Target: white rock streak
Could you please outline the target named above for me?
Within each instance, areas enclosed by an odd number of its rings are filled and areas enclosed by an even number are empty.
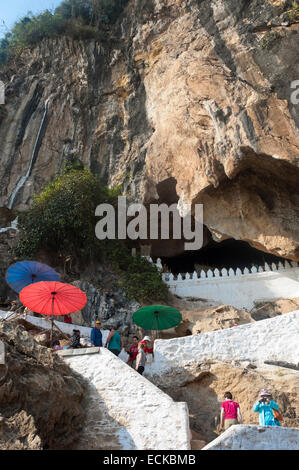
[[[9,209],[12,209],[16,198],[19,192],[26,182],[30,176],[32,171],[35,159],[37,155],[36,156],[38,146],[40,142],[40,138],[45,122],[48,110],[48,106],[49,100],[51,98],[48,98],[45,103],[44,107],[44,111],[42,119],[37,136],[35,142],[35,144],[33,149],[29,166],[27,171],[25,175],[20,178],[10,198],[8,206]]]

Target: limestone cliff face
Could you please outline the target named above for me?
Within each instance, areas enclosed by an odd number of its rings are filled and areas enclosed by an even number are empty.
[[[1,111],[0,134],[1,182],[0,205],[20,210],[30,203],[31,198],[61,167],[66,159],[76,155],[109,185],[122,184],[123,192],[140,201],[180,201],[204,204],[204,223],[217,241],[227,238],[241,239],[262,250],[299,261],[299,134],[299,105],[293,104],[291,83],[299,78],[298,52],[299,24],[289,16],[291,1],[251,0],[131,0],[110,35],[101,41],[71,41],[65,38],[43,42],[32,51],[24,53],[17,68],[11,67],[1,79],[7,83],[7,103]]]

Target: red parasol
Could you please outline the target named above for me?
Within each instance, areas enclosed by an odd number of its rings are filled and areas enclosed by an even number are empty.
[[[46,315],[63,315],[81,310],[86,305],[87,299],[85,294],[78,288],[69,284],[67,284],[55,281],[42,281],[25,287],[20,293],[20,299],[23,304],[31,310],[38,313]]]
[[[82,309],[87,304],[87,297],[80,289],[72,285],[54,281],[42,281],[26,286],[28,287],[23,288],[19,295],[21,302],[32,311],[42,314],[52,316],[52,330],[53,328],[53,315],[65,315]]]

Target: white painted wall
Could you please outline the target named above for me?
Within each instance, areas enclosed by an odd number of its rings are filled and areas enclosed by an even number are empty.
[[[254,267],[250,273],[245,267],[244,274],[238,268],[236,271],[223,269],[220,276],[218,269],[208,271],[207,275],[203,270],[199,277],[196,272],[191,275],[187,273],[185,278],[179,274],[175,280],[174,275],[164,273],[162,277],[169,287],[172,293],[184,298],[189,297],[205,299],[221,304],[231,305],[237,308],[251,310],[254,306],[254,301],[267,301],[272,299],[285,298],[294,298],[299,296],[299,268],[295,262],[285,268],[280,262],[277,268],[273,263],[271,266],[265,265],[266,272],[259,268],[259,273]]]
[[[167,370],[184,368],[187,363],[204,361],[205,360],[254,361],[261,364],[266,360],[284,361],[295,364],[299,363],[299,310],[272,318],[231,328],[166,340],[156,340],[154,344],[154,362],[147,365],[146,375],[150,378],[155,375],[162,376]]]
[[[105,348],[101,348],[98,354],[70,356],[64,356],[64,360],[77,372],[90,382],[90,398],[88,407],[91,411],[89,425],[85,427],[82,437],[76,448],[119,449],[127,450],[136,449],[141,450],[150,449],[185,450],[190,449],[190,438],[188,408],[186,403],[175,402],[167,395]],[[110,444],[105,448],[105,442],[110,434]]]
[[[204,450],[299,450],[299,431],[298,429],[274,426],[238,425],[233,425],[226,431],[217,438],[201,449]]]

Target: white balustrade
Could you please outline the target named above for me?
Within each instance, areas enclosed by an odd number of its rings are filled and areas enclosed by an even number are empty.
[[[234,278],[238,278],[244,275],[248,275],[253,274],[269,272],[269,273],[276,272],[282,272],[288,269],[297,269],[299,264],[294,261],[289,261],[289,265],[287,264],[284,266],[282,262],[279,262],[277,266],[275,263],[271,263],[270,267],[268,263],[265,263],[264,267],[260,266],[257,268],[256,266],[252,266],[250,271],[246,266],[244,269],[242,274],[241,268],[237,268],[235,272],[233,268],[225,269],[227,268],[222,268],[220,272],[218,268],[213,269],[215,270],[210,269],[206,272],[202,269],[199,274],[196,270],[192,273],[187,272],[185,273],[179,273],[176,277],[171,273],[162,273],[162,279],[166,282],[172,283],[176,281],[180,282],[185,281],[199,281],[199,282],[203,280],[208,281],[215,280],[215,282],[221,282],[221,278],[226,278],[230,279]],[[162,263],[160,258],[158,258],[156,264],[159,269],[162,269]],[[151,258],[147,257],[148,261],[152,261]]]

